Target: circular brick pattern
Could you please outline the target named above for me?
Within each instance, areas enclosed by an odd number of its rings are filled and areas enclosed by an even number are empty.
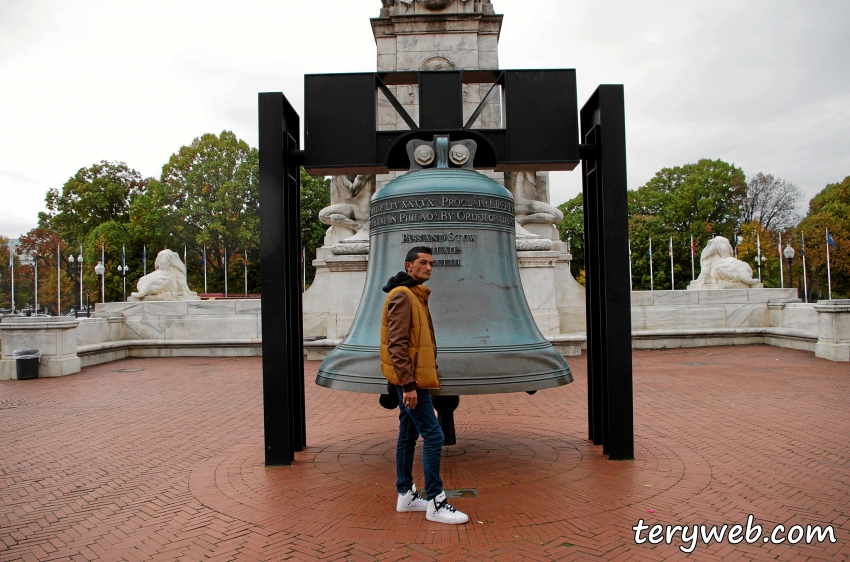
[[[486,398],[464,397],[456,414],[457,445],[444,448],[441,471],[445,489],[475,489],[479,497],[452,499],[453,505],[470,515],[470,523],[450,533],[448,527],[428,522],[421,513],[395,513],[395,416],[376,409],[375,415],[345,426],[322,422],[312,424],[307,447],[290,467],[264,467],[260,442],[245,444],[200,464],[193,473],[190,490],[199,501],[225,515],[275,531],[291,530],[295,513],[299,524],[320,533],[362,534],[364,541],[395,544],[414,541],[423,534],[449,533],[440,540],[489,543],[512,542],[528,533],[532,520],[535,537],[545,543],[563,535],[563,523],[578,512],[585,517],[636,516],[648,505],[659,506],[655,498],[682,488],[682,493],[708,485],[708,463],[682,445],[675,450],[657,440],[638,438],[636,461],[612,462],[600,454],[602,449],[581,438],[558,430],[558,414],[540,415],[547,404],[528,402],[539,425],[518,424],[513,416],[492,413],[492,402],[512,401],[511,397]],[[422,489],[421,440],[414,469],[414,481]],[[620,493],[629,501],[612,503],[599,499]]]

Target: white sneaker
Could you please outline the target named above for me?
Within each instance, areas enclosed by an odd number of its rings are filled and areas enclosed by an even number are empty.
[[[411,490],[402,495],[403,494],[398,494],[397,507],[397,511],[401,512],[427,511],[428,502],[418,494],[415,484],[414,484]]]
[[[449,524],[465,524],[468,520],[468,516],[447,503],[445,492],[441,492],[439,495],[427,502],[426,520]]]

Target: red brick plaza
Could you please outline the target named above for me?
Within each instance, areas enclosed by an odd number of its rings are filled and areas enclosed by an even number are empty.
[[[255,358],[189,358],[128,360],[96,366],[66,378],[0,382],[0,560],[426,560],[653,560],[685,558],[679,534],[669,544],[635,544],[633,526],[642,518],[647,525],[743,524],[751,513],[766,535],[777,525],[833,525],[836,542],[807,543],[698,543],[689,557],[696,560],[847,560],[850,548],[850,367],[814,358],[811,353],[763,346],[634,352],[636,460],[613,462],[586,440],[586,359],[571,358],[575,383],[540,393],[463,397],[456,415],[458,444],[444,451],[443,472],[447,489],[475,488],[478,498],[459,498],[453,503],[471,516],[467,526],[453,527],[427,522],[421,513],[396,514],[394,483],[396,413],[381,409],[375,396],[327,390],[312,383],[318,363],[307,363],[308,447],[291,467],[263,467],[261,361]]]

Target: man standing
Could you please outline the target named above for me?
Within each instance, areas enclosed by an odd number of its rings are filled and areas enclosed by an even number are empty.
[[[389,294],[384,305],[382,317],[380,358],[382,372],[399,396],[400,422],[396,456],[398,502],[396,511],[426,511],[426,518],[431,521],[453,524],[467,523],[469,517],[448,504],[439,473],[444,435],[435,414],[429,390],[440,388],[436,362],[437,350],[433,327],[428,307],[430,289],[422,284],[430,279],[433,263],[432,250],[427,247],[419,246],[411,249],[405,258],[404,271],[391,278],[383,290]],[[422,454],[426,501],[419,495],[412,480],[412,468],[416,442],[420,434],[424,441]]]

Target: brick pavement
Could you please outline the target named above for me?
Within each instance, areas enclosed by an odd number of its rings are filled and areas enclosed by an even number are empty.
[[[540,393],[462,397],[456,416],[458,445],[444,450],[443,473],[447,488],[476,488],[480,497],[453,501],[472,518],[466,526],[450,527],[427,522],[422,514],[399,514],[394,511],[395,414],[380,408],[374,396],[327,390],[312,383],[318,363],[307,362],[308,447],[291,467],[264,468],[263,463],[260,358],[187,358],[126,360],[93,367],[66,378],[0,382],[0,561],[23,560],[582,560],[654,560],[683,558],[677,539],[672,545],[634,545],[632,526],[642,517],[648,524],[745,524],[749,513],[768,531],[777,523],[834,525],[836,544],[698,544],[691,558],[698,560],[847,560],[850,549],[850,368],[815,358],[809,353],[760,345],[663,351],[635,350],[636,460],[610,462],[586,439],[586,358],[570,358],[576,382]]]

